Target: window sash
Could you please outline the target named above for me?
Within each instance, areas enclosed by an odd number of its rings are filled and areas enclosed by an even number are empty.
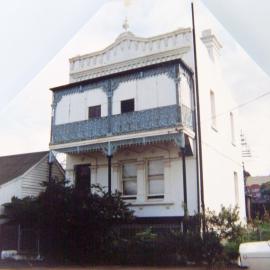
[[[164,160],[160,159],[158,160],[149,160],[148,165],[148,197],[152,197],[157,196],[161,198],[165,197],[164,196],[165,189],[164,176]]]
[[[122,184],[123,196],[136,196],[137,194],[137,178],[133,178],[135,177],[131,178],[126,178],[122,180]]]
[[[122,190],[123,196],[136,196],[137,194],[137,167],[136,163],[126,163],[122,165]]]

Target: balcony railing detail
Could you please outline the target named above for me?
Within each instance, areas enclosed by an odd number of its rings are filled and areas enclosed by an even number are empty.
[[[193,118],[192,111],[186,107],[180,107],[176,105],[162,107],[128,113],[81,121],[59,125],[53,125],[52,130],[52,139],[51,143],[54,144],[66,143],[76,141],[88,140],[100,138],[108,136],[121,135],[136,132],[146,131],[164,128],[174,127],[180,124],[192,128],[193,124]]]

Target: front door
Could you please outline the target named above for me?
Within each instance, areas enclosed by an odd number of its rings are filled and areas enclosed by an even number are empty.
[[[83,193],[87,193],[90,191],[91,187],[91,175],[90,164],[84,164],[82,165],[76,165],[75,168],[75,187],[78,191]]]

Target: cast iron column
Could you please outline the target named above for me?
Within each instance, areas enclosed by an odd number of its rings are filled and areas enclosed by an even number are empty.
[[[183,182],[183,186],[184,204],[184,216],[183,229],[185,233],[187,230],[187,223],[186,225],[188,212],[187,195],[187,188],[186,171],[186,158],[185,147],[181,147],[182,165]]]
[[[111,191],[112,188],[111,187],[111,167],[112,155],[108,155],[107,157],[108,161],[108,193],[111,198],[112,189]]]

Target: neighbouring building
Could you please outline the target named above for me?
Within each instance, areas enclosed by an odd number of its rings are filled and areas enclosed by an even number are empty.
[[[246,191],[247,195],[251,198],[251,217],[254,218],[258,216],[262,217],[265,213],[266,209],[270,214],[270,176],[248,176],[246,182]]]
[[[56,180],[65,180],[65,173],[62,167],[55,158],[49,158],[49,151],[45,151],[41,152],[37,152],[14,155],[6,156],[0,156],[0,214],[4,213],[5,209],[3,205],[10,202],[14,196],[15,197],[22,199],[26,197],[37,197],[45,188],[43,183],[49,181],[49,175]],[[19,252],[23,250],[37,250],[37,235],[35,231],[28,228],[24,230],[20,225],[9,224],[7,219],[2,217],[0,220],[0,254],[2,250],[16,250]]]
[[[200,212],[203,202],[205,207],[219,211],[221,205],[239,205],[241,217],[245,218],[244,184],[238,136],[239,125],[237,121],[237,112],[232,110],[235,105],[223,80],[219,62],[221,44],[210,29],[199,34],[197,41],[201,139],[202,156],[201,163],[198,154],[198,101],[196,97],[192,30],[188,28],[181,28],[171,32],[148,38],[138,37],[128,31],[121,33],[112,44],[103,50],[75,57],[70,59],[70,83],[50,89],[53,94],[50,150],[66,154],[66,177],[80,189],[89,189],[91,184],[100,184],[110,192],[119,190],[141,222],[162,222],[182,220],[184,213],[185,204],[190,215]]]
[[[49,167],[48,160],[49,154],[48,150],[43,152],[38,152],[14,155],[6,156],[0,156],[0,206],[11,201],[12,197],[23,198],[29,196],[37,196],[44,188],[41,183],[48,181],[49,173]],[[59,180],[64,179],[64,171],[60,164],[55,160],[52,166],[52,176],[58,178]]]

